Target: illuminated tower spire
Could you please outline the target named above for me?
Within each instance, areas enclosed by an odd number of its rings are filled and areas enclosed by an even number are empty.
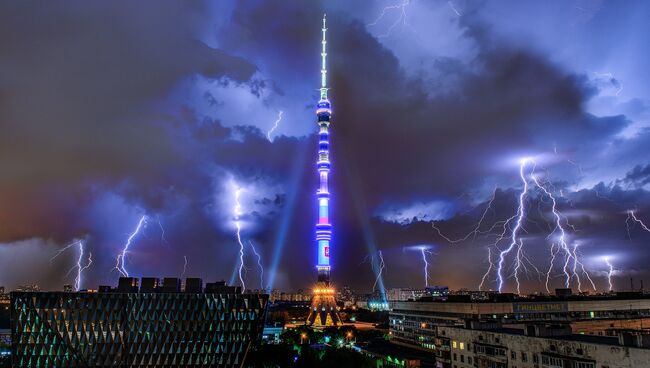
[[[326,45],[327,47],[326,34],[327,30],[326,19],[324,15],[322,26],[322,49],[321,53],[322,59],[320,97],[317,106],[316,112],[319,129],[319,146],[317,164],[320,185],[317,191],[318,211],[318,221],[316,225],[316,240],[318,252],[317,268],[318,274],[318,280],[312,301],[312,309],[308,320],[309,324],[320,326],[336,325],[340,324],[333,288],[330,283],[330,263],[332,226],[329,221],[329,202],[330,196],[328,182],[330,169],[329,150],[329,130],[331,114],[331,105],[327,95],[328,89],[327,84]]]
[[[321,77],[320,100],[327,100],[327,70],[326,59],[327,55],[326,48],[327,41],[326,40],[326,30],[327,32],[326,23],[326,17],[325,14],[323,18],[322,37],[322,49],[321,56],[322,58]]]
[[[326,49],[326,19],[324,15],[323,19],[322,38],[322,50],[321,89],[320,87],[321,97],[318,103],[316,112],[318,120],[319,130],[319,147],[317,163],[317,169],[319,174],[320,184],[317,194],[318,200],[319,215],[316,227],[316,238],[318,246],[318,281],[329,283],[330,279],[330,263],[329,261],[332,227],[329,221],[329,197],[328,178],[330,169],[329,152],[329,129],[331,113],[331,104],[327,97],[327,91],[326,78],[327,74],[326,65],[326,58],[327,54]]]

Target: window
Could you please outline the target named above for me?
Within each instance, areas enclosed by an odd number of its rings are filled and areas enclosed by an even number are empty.
[[[525,352],[521,352],[521,361],[524,362],[528,362],[528,358],[526,353]]]
[[[575,368],[595,368],[595,363],[589,362],[577,362],[575,366]]]
[[[465,349],[465,345],[464,342],[460,342],[459,345],[460,349],[463,350]]]
[[[467,362],[468,360],[468,364],[472,364],[472,358],[470,357],[468,357]]]
[[[511,351],[511,359],[516,361],[516,353],[515,351]]]
[[[453,360],[456,361],[457,359],[457,354],[455,353],[453,353]]]
[[[455,341],[452,341],[452,348],[457,348],[457,341],[453,340]]]
[[[460,356],[460,360],[463,364],[464,362],[464,355],[461,354]],[[580,368],[582,368],[581,366]]]
[[[533,363],[538,364],[539,362],[539,358],[537,354],[533,354]]]
[[[543,355],[542,358],[542,363],[550,368],[563,368],[564,366],[562,358],[550,357]]]

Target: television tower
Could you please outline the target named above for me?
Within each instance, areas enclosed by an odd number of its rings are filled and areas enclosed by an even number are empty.
[[[331,250],[330,245],[332,230],[332,226],[329,221],[329,198],[328,177],[330,169],[329,152],[329,130],[331,113],[331,105],[327,95],[328,89],[327,85],[326,50],[326,19],[325,14],[322,21],[322,58],[320,100],[318,101],[316,113],[319,127],[319,146],[317,164],[317,168],[319,175],[320,185],[317,191],[318,211],[318,222],[316,226],[316,239],[318,251],[318,260],[317,267],[318,277],[316,287],[314,288],[310,312],[307,323],[313,326],[333,326],[340,325],[341,321],[338,312],[335,297],[335,291],[330,282],[330,258]]]

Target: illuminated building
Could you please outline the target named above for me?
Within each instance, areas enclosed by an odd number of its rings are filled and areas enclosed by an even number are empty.
[[[578,296],[513,297],[506,301],[498,295],[489,300],[473,301],[469,295],[453,299],[451,294],[446,302],[439,300],[390,302],[389,329],[390,340],[393,344],[423,350],[435,355],[437,367],[447,368],[492,367],[506,368],[511,367],[571,367],[575,368],[626,367],[645,366],[639,362],[650,362],[650,335],[646,327],[650,321],[650,298],[639,294],[635,295],[601,296],[596,297]]]
[[[36,284],[30,284],[26,285],[21,285],[19,286],[14,290],[18,291],[27,292],[36,292],[40,291],[40,287]]]
[[[250,345],[260,342],[269,295],[242,293],[241,288],[228,286],[223,282],[206,284],[205,290],[200,279],[188,279],[186,285],[193,286],[182,291],[177,289],[179,279],[165,278],[161,284],[150,278],[143,281],[146,291],[138,288],[138,281],[134,278],[122,278],[117,289],[102,287],[99,292],[15,292],[11,294],[12,334],[12,366],[21,367],[241,367]]]
[[[311,310],[307,320],[308,324],[315,326],[333,326],[341,323],[337,310],[335,291],[330,282],[330,274],[331,268],[330,263],[332,226],[329,220],[329,198],[328,177],[330,169],[329,152],[329,134],[330,118],[332,113],[331,106],[328,96],[326,58],[326,19],[324,16],[322,31],[322,60],[320,97],[316,111],[319,129],[319,146],[317,164],[320,185],[317,192],[318,210],[318,222],[316,226],[316,240],[318,252],[318,261],[317,265],[318,281],[313,291]]]

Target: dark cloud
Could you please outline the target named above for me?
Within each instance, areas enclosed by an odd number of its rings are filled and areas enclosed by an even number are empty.
[[[635,166],[631,171],[626,174],[622,181],[627,184],[631,185],[637,188],[642,187],[650,183],[650,164],[644,166],[640,165]]]
[[[485,199],[496,186],[496,194],[484,226],[513,215],[519,188],[517,158],[548,152],[565,167],[540,165],[539,172],[556,174],[546,182],[562,195],[558,205],[576,227],[587,254],[605,254],[609,241],[632,254],[638,254],[639,228],[626,238],[626,209],[638,208],[640,217],[648,214],[647,166],[637,166],[619,183],[614,176],[584,190],[581,163],[567,164],[565,154],[585,165],[585,170],[597,171],[598,164],[625,167],[629,158],[644,156],[649,135],[643,130],[631,141],[618,136],[633,123],[624,115],[595,116],[585,106],[600,91],[585,73],[572,71],[541,50],[510,42],[484,18],[483,8],[464,7],[461,18],[451,13],[450,27],[456,27],[472,51],[454,56],[434,55],[417,70],[408,69],[397,54],[369,32],[360,15],[374,9],[372,2],[331,8],[326,2],[241,1],[218,6],[183,2],[44,5],[37,7],[22,3],[0,5],[0,126],[4,130],[0,140],[0,242],[39,238],[44,249],[84,236],[97,258],[89,283],[113,283],[116,274],[107,274],[117,251],[141,214],[152,217],[127,262],[140,274],[177,275],[186,256],[193,273],[207,279],[231,277],[239,247],[234,240],[233,185],[242,186],[244,238],[257,244],[267,265],[281,247],[277,287],[307,287],[313,273],[316,176],[313,167],[317,144],[314,136],[266,136],[259,121],[276,119],[255,108],[290,109],[273,105],[277,98],[309,113],[309,122],[286,115],[287,132],[316,131],[311,110],[316,98],[320,63],[319,18],[328,9],[329,76],[334,114],[332,126],[332,216],[335,231],[333,253],[335,282],[368,290],[375,276],[358,263],[369,253],[381,248],[387,257],[388,287],[421,284],[421,255],[410,246],[427,244],[435,254],[434,278],[453,287],[473,287],[486,267],[484,249],[490,240],[483,235],[451,247],[431,226],[431,218],[449,238],[461,237],[474,227],[487,205]],[[531,200],[527,228],[532,258],[544,264],[550,222],[548,202],[538,195]],[[616,158],[601,159],[601,153],[616,149]],[[417,34],[422,40],[437,35]]]
[[[0,195],[3,199],[1,222],[7,225],[0,234],[0,239],[7,240],[38,235],[56,236],[62,224],[52,218],[76,222],[79,213],[76,209],[84,205],[93,194],[89,187],[105,181],[113,185],[138,177],[140,184],[153,188],[165,186],[171,169],[187,163],[187,158],[178,153],[173,134],[167,131],[160,118],[161,103],[181,81],[198,74],[211,78],[249,79],[255,69],[253,64],[200,42],[200,27],[207,22],[203,14],[208,8],[198,3],[170,2],[159,4],[154,2],[98,4],[71,2],[64,4],[45,4],[40,6],[24,3],[6,3],[0,6],[0,56],[3,60],[0,81],[3,101],[0,110],[0,125],[4,133],[0,136],[0,165],[3,169]]]

